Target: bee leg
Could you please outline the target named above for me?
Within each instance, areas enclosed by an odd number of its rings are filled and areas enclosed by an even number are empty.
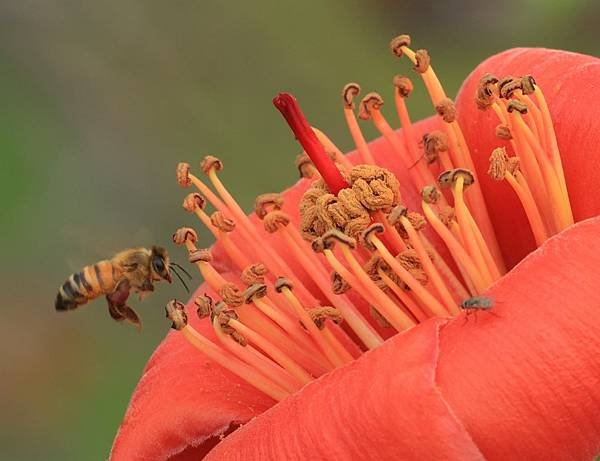
[[[139,329],[141,328],[141,322],[135,311],[130,307],[125,305],[130,293],[130,287],[129,283],[126,279],[118,285],[114,292],[106,296],[110,316],[115,320],[120,322],[125,320],[131,323]]]
[[[140,319],[136,312],[130,307],[126,305],[123,305],[118,308],[124,319],[130,323],[138,329],[138,331],[141,330],[141,326],[142,324]]]

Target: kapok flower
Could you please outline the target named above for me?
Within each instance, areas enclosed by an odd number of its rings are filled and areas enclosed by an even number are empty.
[[[174,242],[184,246],[206,281],[186,306],[174,300],[166,308],[174,329],[147,364],[110,454],[113,460],[162,459],[266,459],[591,459],[600,452],[600,306],[599,177],[595,162],[600,94],[591,83],[600,78],[598,59],[560,51],[529,49],[509,50],[482,63],[466,81],[455,105],[445,94],[425,50],[411,51],[409,37],[399,36],[390,43],[394,55],[407,57],[425,84],[438,115],[413,125],[405,104],[414,84],[405,76],[394,77],[394,101],[402,132],[394,131],[382,111],[383,97],[369,92],[359,103],[358,118],[371,121],[383,137],[367,144],[354,112],[359,85],[347,84],[342,93],[343,113],[358,151],[345,157],[324,133],[310,126],[292,95],[281,94],[274,100],[304,150],[296,162],[304,179],[284,193],[259,196],[254,216],[246,216],[219,178],[222,162],[209,155],[200,165],[214,191],[185,164],[177,166],[178,184],[198,189],[185,198],[183,208],[196,215],[218,240],[212,250],[198,249],[195,230],[183,227],[174,234]],[[217,210],[210,216],[205,210],[207,201]],[[464,317],[462,310],[481,311]]]

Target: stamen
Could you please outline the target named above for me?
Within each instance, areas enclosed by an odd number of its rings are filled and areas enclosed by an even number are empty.
[[[212,321],[213,328],[219,341],[230,352],[241,360],[247,363],[270,380],[291,394],[298,390],[302,385],[292,376],[258,351],[250,346],[244,346],[240,344],[229,335],[224,332],[218,317],[215,316]]]
[[[419,323],[425,320],[429,317],[410,296],[407,292],[403,289],[390,277],[385,272],[380,266],[377,270],[378,276],[383,280],[386,285],[402,303],[406,306],[409,311]]]
[[[335,338],[325,336],[316,326],[312,321],[309,314],[291,290],[292,284],[280,277],[276,286],[276,290],[284,295],[287,301],[315,341],[331,363],[336,367],[353,360],[352,356],[339,344]],[[341,357],[340,354],[342,350],[346,352]]]
[[[344,255],[351,264],[352,272],[346,269],[335,256],[330,248],[324,246],[319,250],[323,252],[327,260],[333,269],[349,282],[354,289],[371,304],[377,306],[377,308],[386,318],[395,329],[400,332],[414,325],[414,323],[408,316],[398,309],[394,302],[381,291],[368,276],[356,261],[352,257]],[[342,250],[351,248],[344,240],[337,240],[341,244]],[[331,245],[332,241],[327,242]],[[324,243],[322,239],[320,243]]]
[[[249,265],[250,261],[246,255],[240,251],[238,247],[233,243],[225,231],[225,227],[233,229],[236,223],[231,220],[226,219],[232,222],[227,226],[223,226],[223,229],[219,229],[213,222],[213,219],[208,216],[204,211],[205,201],[203,197],[197,193],[190,193],[184,200],[183,207],[186,211],[195,213],[202,222],[213,234],[221,243],[227,254],[238,267],[242,268]],[[221,217],[216,219],[220,221]]]
[[[474,165],[466,141],[458,123],[455,119],[455,111],[454,104],[446,95],[441,84],[432,67],[429,64],[427,68],[421,75],[436,111],[448,122],[443,125],[449,139],[451,151],[456,153],[456,163],[458,167],[464,167],[475,172]],[[505,267],[501,253],[479,184],[477,183],[470,198],[472,202],[475,218],[484,236],[487,246],[491,251],[497,267],[504,273]],[[398,56],[405,54],[417,67],[419,63],[416,54],[406,45],[402,45],[400,54],[394,53]],[[427,184],[420,184],[419,188],[423,187]]]
[[[447,312],[445,308],[395,259],[378,237],[371,233],[368,237],[368,242],[375,247],[377,252],[408,287],[413,291],[415,295],[430,312],[433,315],[442,317],[447,316]]]
[[[421,206],[428,221],[443,241],[453,257],[459,265],[467,274],[477,293],[481,293],[485,291],[489,285],[489,282],[485,281],[471,257],[464,249],[462,245],[451,232],[442,222],[435,213],[429,203],[423,200]]]
[[[189,233],[190,229],[182,228],[176,232],[174,239],[174,243],[179,244],[185,244],[190,254],[190,262],[196,263],[202,275],[211,288],[219,293],[228,282],[208,263],[211,259],[210,254],[207,250],[198,250],[195,246],[195,233]],[[238,312],[243,322],[255,330],[260,331],[273,342],[294,356],[295,352],[302,343],[302,338],[296,338],[297,344],[292,341],[264,318],[260,317],[257,313],[246,309],[240,308]]]
[[[373,348],[381,344],[383,340],[352,304],[345,299],[326,289],[328,276],[322,266],[313,259],[309,257],[304,248],[305,243],[302,238],[294,227],[280,224],[272,231],[280,230],[281,234],[296,257],[303,267],[306,273],[314,280],[316,285],[329,300],[334,305],[341,311],[347,323],[368,348]]]
[[[523,206],[536,241],[536,245],[539,246],[549,237],[541,217],[540,213],[528,187],[523,187],[508,169],[508,157],[504,148],[497,148],[492,153],[490,157],[490,165],[488,173],[494,180],[499,181],[506,179],[517,195]],[[514,173],[522,176],[518,170]],[[524,182],[526,178],[522,178]]]
[[[411,178],[415,186],[419,189],[429,182],[433,181],[433,176],[425,165],[421,164],[413,126],[408,111],[405,101],[412,91],[413,87],[412,82],[407,77],[396,75],[393,80],[395,90],[394,95],[394,99],[400,124],[403,130],[406,148],[409,154],[409,158],[404,159],[405,166],[409,163],[409,171],[416,167],[417,173],[411,173]],[[379,122],[381,126],[380,132],[387,129],[383,123]],[[406,154],[403,150],[401,156]]]
[[[399,141],[396,134],[379,110],[383,104],[383,100],[379,94],[375,93],[369,93],[362,99],[360,107],[359,117],[364,120],[372,119],[375,126],[382,135],[390,144],[396,153],[401,159],[405,167],[409,172],[413,183],[419,188],[424,180],[420,176],[421,172],[426,175],[426,179],[430,178],[433,181],[433,177],[428,170],[416,170],[411,168],[419,157],[413,154],[414,158],[406,158],[405,151]],[[406,136],[410,136],[409,132]]]
[[[178,313],[182,311],[182,303],[174,300],[167,305],[167,316],[172,315],[171,319],[174,324],[178,326],[181,333],[192,345],[209,358],[222,366],[277,401],[282,400],[288,396],[290,392],[281,387],[260,373],[256,371],[250,366],[226,353],[219,347],[199,333],[194,328],[187,324],[187,319],[183,322],[183,317]]]
[[[230,319],[227,324],[232,327],[241,334],[257,346],[293,376],[302,384],[306,384],[314,379],[307,371],[289,357],[280,349],[258,333],[249,328],[238,320],[234,319]]]
[[[425,248],[423,243],[420,238],[419,235],[410,222],[406,217],[402,216],[400,221],[408,235],[412,246],[417,253],[428,277],[434,285],[448,312],[453,315],[457,315],[461,312],[456,303],[433,263]]]
[[[375,161],[359,126],[353,111],[354,107],[354,99],[360,92],[360,86],[355,83],[347,83],[342,90],[342,98],[344,102],[344,115],[351,135],[364,163],[371,164],[375,164]]]
[[[303,299],[312,303],[316,301],[310,292],[296,276],[284,260],[261,236],[254,225],[247,216],[219,179],[216,173],[216,168],[212,167],[208,170],[208,177],[213,185],[225,202],[231,214],[233,214],[237,221],[246,232],[249,237],[249,241],[257,248],[261,250],[260,257],[272,273],[287,274],[294,280]]]
[[[476,263],[480,271],[490,284],[499,278],[500,274],[480,232],[467,207],[464,201],[463,190],[465,183],[465,178],[470,182],[474,181],[473,175],[465,169],[470,175],[466,175],[461,173],[457,174],[458,170],[454,170],[453,175],[453,182],[454,186],[452,190],[455,202],[455,212],[462,236],[469,253]]]

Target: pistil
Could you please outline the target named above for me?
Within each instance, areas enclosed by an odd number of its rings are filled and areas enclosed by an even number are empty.
[[[293,96],[287,93],[281,93],[273,99],[273,103],[284,117],[292,130],[296,138],[300,143],[328,185],[333,194],[337,194],[342,189],[347,187],[347,184],[339,171],[329,159],[323,145],[320,143]]]

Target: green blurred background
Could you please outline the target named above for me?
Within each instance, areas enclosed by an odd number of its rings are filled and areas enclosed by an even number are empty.
[[[196,224],[179,206],[184,193],[176,184],[173,171],[178,160],[195,164],[209,152],[225,160],[223,179],[247,210],[258,193],[280,190],[296,180],[293,158],[299,149],[270,101],[280,89],[294,92],[313,123],[324,130],[345,150],[351,147],[341,112],[339,89],[349,81],[359,81],[365,90],[378,90],[389,98],[393,73],[409,72],[408,63],[394,61],[386,47],[391,36],[409,31],[416,47],[428,47],[437,72],[453,95],[466,75],[482,58],[511,46],[547,46],[599,55],[598,25],[600,6],[596,1],[519,0],[504,2],[366,1],[149,1],[115,0],[100,2],[9,0],[0,1],[0,172],[3,269],[0,286],[4,301],[0,338],[3,377],[0,381],[0,458],[8,460],[106,460],[115,433],[144,364],[169,327],[162,310],[167,298],[187,296],[179,285],[163,286],[144,303],[133,301],[144,321],[143,333],[110,321],[103,300],[64,316],[52,308],[57,288],[71,272],[129,246],[165,244],[177,261],[186,257],[170,244],[170,235],[177,226]],[[409,102],[415,119],[431,112],[420,88]],[[202,231],[203,245],[211,241]]]

